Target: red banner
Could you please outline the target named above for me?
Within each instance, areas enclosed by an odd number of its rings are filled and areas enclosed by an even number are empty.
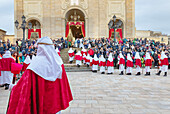
[[[118,32],[120,36],[121,40],[123,38],[122,29],[117,29],[116,32]],[[114,34],[114,29],[110,29],[109,32],[109,40],[111,38],[112,34],[113,32]],[[116,38],[118,38],[117,36]]]
[[[82,30],[83,37],[85,37],[85,29],[84,22],[67,22],[66,29],[66,33],[65,35],[67,38],[69,33],[70,27],[71,26],[79,25],[81,28],[81,32]]]
[[[35,33],[35,37],[38,38],[36,37],[40,38],[41,38],[41,29],[29,29],[28,32],[28,38],[29,40],[34,33]],[[37,35],[38,36],[36,36],[36,35]]]

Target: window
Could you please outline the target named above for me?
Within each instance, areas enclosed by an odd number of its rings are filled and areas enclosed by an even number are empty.
[[[71,5],[79,5],[79,0],[71,0]]]
[[[164,39],[164,38],[162,38],[161,40],[163,43]]]

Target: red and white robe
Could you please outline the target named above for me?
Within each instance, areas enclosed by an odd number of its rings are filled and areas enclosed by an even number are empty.
[[[145,62],[145,70],[146,72],[150,72],[150,68],[152,65],[152,60],[150,59],[146,59]]]
[[[82,65],[82,56],[81,55],[77,55],[75,56],[76,64],[77,65]]]
[[[101,74],[103,72],[105,72],[106,61],[100,61],[99,66],[100,66],[100,70]]]
[[[2,58],[1,61],[1,69],[2,67],[1,72],[0,85],[5,84],[12,84],[13,78],[13,74],[11,72],[11,64],[16,62],[15,61],[13,58]]]
[[[14,86],[11,92],[10,96],[9,103],[7,111],[7,114],[55,114],[60,111],[63,110],[65,110],[68,106],[69,108],[69,102],[73,100],[72,94],[70,88],[68,81],[66,71],[65,73],[64,65],[62,65],[62,79],[56,79],[56,81],[50,81],[46,80],[31,70],[27,69],[19,81],[16,86]]]
[[[70,53],[69,54],[69,62],[72,62],[74,59],[74,54],[75,56],[74,52]]]
[[[109,61],[108,59],[107,64],[107,66],[106,64],[108,71],[108,73],[114,73],[114,65],[113,61]]]
[[[99,60],[97,60],[97,61],[93,59],[92,62],[92,71],[98,71]]]
[[[125,59],[124,58],[120,58],[119,63],[119,71],[124,71],[125,67],[124,64],[125,66]]]
[[[136,73],[141,72],[141,59],[136,59],[135,66],[136,64],[136,72],[138,72]]]
[[[133,63],[133,61],[127,60],[127,62],[126,67],[127,65],[126,73],[132,73]]]

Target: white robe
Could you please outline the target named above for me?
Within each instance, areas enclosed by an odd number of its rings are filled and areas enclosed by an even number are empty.
[[[124,67],[125,68],[123,64],[120,64],[119,67],[119,71],[124,71]]]
[[[126,72],[127,73],[132,73],[132,67],[127,67]]]
[[[109,66],[108,69],[108,73],[114,73],[114,67]]]
[[[145,72],[150,72],[150,66],[146,66],[145,68]]]
[[[3,82],[3,76],[4,78],[3,73],[3,71],[1,71],[0,81],[0,85],[1,85],[5,84]]]
[[[168,65],[163,65],[161,69],[162,72],[167,72],[168,70]]]
[[[98,65],[92,65],[92,69],[93,71],[96,70],[98,71]]]
[[[1,86],[3,84],[12,84],[13,78],[13,73],[12,75],[11,71],[1,71],[1,77],[2,75],[0,82]]]
[[[105,72],[105,67],[103,66],[100,67],[100,72],[103,73],[101,72]]]
[[[138,66],[137,65],[136,70],[137,74],[139,72],[141,72],[141,68]]]
[[[72,57],[69,56],[69,61],[73,61],[74,60],[74,56]]]
[[[82,62],[80,60],[76,60],[76,65],[82,65]]]

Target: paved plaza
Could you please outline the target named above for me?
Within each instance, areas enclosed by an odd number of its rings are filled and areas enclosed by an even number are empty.
[[[102,75],[99,73],[95,74],[90,72],[67,72],[71,87],[73,93],[74,99],[70,106],[67,110],[63,111],[62,114],[115,114],[170,114],[170,75],[168,77],[159,76],[155,76],[156,70],[152,70],[152,76],[148,77],[142,76],[137,77],[133,75],[131,76],[118,76],[118,69],[114,75]],[[5,91],[2,87],[0,90],[0,114],[5,114],[9,95],[9,91]],[[135,69],[134,72],[135,74]]]

